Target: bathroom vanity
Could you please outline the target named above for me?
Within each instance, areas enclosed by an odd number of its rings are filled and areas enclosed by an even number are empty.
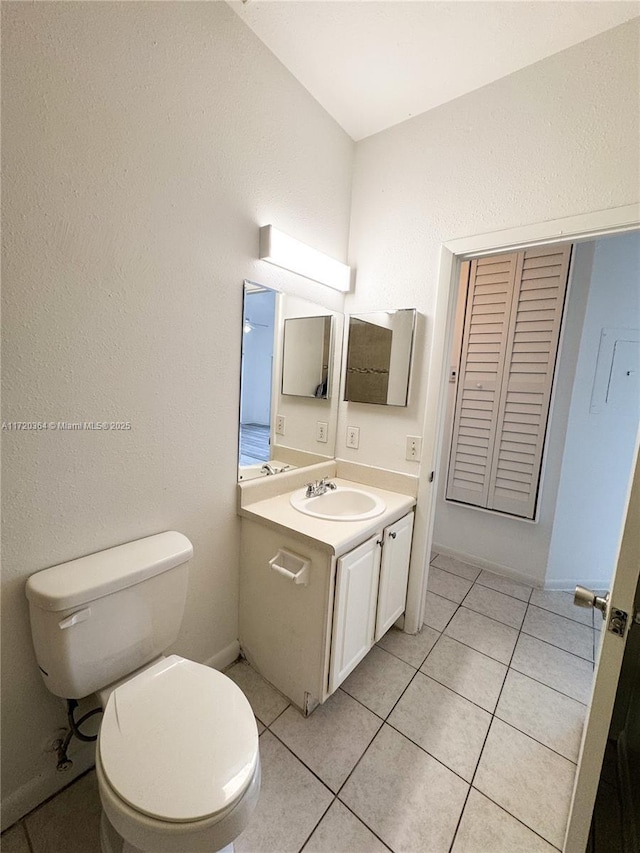
[[[332,477],[337,487],[334,497],[361,490],[385,507],[376,516],[354,520],[338,520],[308,515],[292,506],[292,493],[299,501],[300,486],[292,471],[288,491],[265,497],[258,491],[241,493],[239,511],[242,518],[240,590],[240,646],[249,663],[306,714],[325,701],[404,611],[413,526],[414,496]]]

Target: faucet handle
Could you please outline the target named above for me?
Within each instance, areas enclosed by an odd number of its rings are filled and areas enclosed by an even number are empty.
[[[323,477],[320,481],[318,485],[323,488],[328,488],[334,491],[337,487],[336,484],[330,481],[328,477]]]
[[[306,488],[305,498],[306,496],[307,498],[312,496],[316,487],[317,487],[317,483],[311,482],[309,482],[305,484]]]

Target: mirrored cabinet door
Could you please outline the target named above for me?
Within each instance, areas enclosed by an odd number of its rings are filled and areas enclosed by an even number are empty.
[[[344,401],[406,407],[408,400],[409,384],[416,316],[415,308],[394,310],[353,315],[349,317],[347,355],[344,389]]]

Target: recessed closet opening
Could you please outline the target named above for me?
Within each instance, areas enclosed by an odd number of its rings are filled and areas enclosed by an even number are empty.
[[[444,366],[447,378],[436,463],[438,470],[432,552],[445,559],[455,558],[531,586],[570,591],[577,583],[606,589],[614,566],[632,463],[640,409],[640,292],[640,231],[466,257],[460,260],[458,284],[450,295],[450,322]]]

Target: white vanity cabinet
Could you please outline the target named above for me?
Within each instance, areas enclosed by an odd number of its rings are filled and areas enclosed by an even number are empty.
[[[361,542],[354,538],[330,541],[312,540],[298,531],[269,523],[248,509],[242,519],[240,589],[240,646],[249,663],[306,714],[328,698],[404,611],[408,576],[413,520],[412,499],[396,496],[398,502],[395,517],[388,512],[380,518],[380,528],[363,529]],[[283,570],[273,558],[283,552],[299,557],[307,565],[300,577]],[[331,526],[348,532],[339,521]]]
[[[328,692],[332,693],[365,656],[371,648],[389,629],[404,611],[405,606],[413,525],[412,511],[337,560]]]

